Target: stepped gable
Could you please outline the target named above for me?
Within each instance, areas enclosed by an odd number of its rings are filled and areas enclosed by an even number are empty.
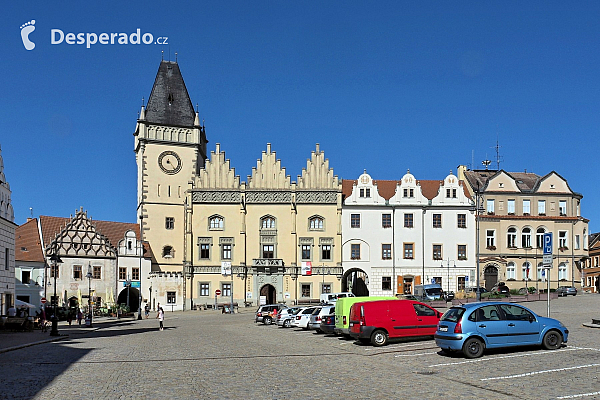
[[[316,150],[311,152],[311,158],[307,160],[307,167],[302,170],[302,174],[298,176],[297,183],[297,187],[300,189],[339,189],[340,185],[340,181],[334,173],[333,168],[329,168],[329,160],[325,158],[324,152],[320,151],[320,145],[316,144]]]
[[[248,189],[268,189],[291,190],[291,185],[290,176],[286,175],[285,168],[281,168],[281,161],[276,158],[276,153],[271,151],[271,144],[267,143],[267,151],[263,151],[261,159],[257,161],[257,166],[252,168],[252,174],[248,176]]]
[[[235,169],[230,167],[230,160],[225,158],[225,152],[220,150],[220,144],[217,142],[215,151],[211,151],[210,157],[203,168],[199,172],[196,182],[196,188],[203,189],[240,189],[240,177],[235,174]]]
[[[160,64],[145,112],[145,120],[150,123],[170,126],[193,127],[196,115],[184,81],[177,62],[167,61],[162,60]]]
[[[36,218],[30,219],[24,224],[16,228],[15,237],[15,260],[30,262],[38,262],[42,263],[45,261],[39,234],[37,222]]]

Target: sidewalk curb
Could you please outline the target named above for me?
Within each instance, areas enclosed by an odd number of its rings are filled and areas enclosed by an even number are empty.
[[[65,336],[60,336],[55,338],[43,340],[35,342],[27,343],[15,346],[0,349],[0,354],[3,353],[20,349],[36,345],[41,344],[59,341],[64,340],[69,338],[69,335],[63,335]]]

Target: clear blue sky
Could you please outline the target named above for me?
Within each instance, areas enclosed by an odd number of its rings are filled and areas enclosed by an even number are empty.
[[[477,169],[486,157],[494,160],[496,139],[500,141],[503,170],[528,171],[543,175],[554,170],[567,179],[572,189],[583,194],[582,214],[590,220],[590,232],[598,231],[600,187],[594,165],[599,154],[600,98],[600,2],[484,2],[320,1],[74,2],[66,6],[61,2],[7,2],[0,17],[2,87],[0,142],[18,225],[24,223],[33,207],[33,215],[69,216],[82,206],[93,219],[136,222],[136,169],[132,135],[143,98],[148,98],[162,55],[174,61],[175,52],[194,106],[198,102],[212,151],[218,141],[244,181],[269,141],[294,181],[318,141],[338,176],[355,180],[365,168],[375,179],[400,179],[408,168],[419,179],[442,179],[459,165],[474,163]],[[168,45],[86,45],[51,44],[51,29],[75,33],[134,32],[139,28],[143,33],[168,37]],[[33,19],[35,30],[28,35],[36,47],[29,52],[23,45],[20,26]]]

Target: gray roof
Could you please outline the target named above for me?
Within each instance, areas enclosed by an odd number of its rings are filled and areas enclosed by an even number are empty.
[[[533,191],[537,186],[541,178],[539,175],[533,173],[517,172],[508,172],[501,170],[470,170],[465,172],[465,177],[473,189],[477,188],[479,182],[479,188],[484,189],[489,179],[503,172],[507,174],[515,180],[518,187],[524,193]]]
[[[156,124],[175,126],[181,126],[190,127],[194,125],[195,115],[194,109],[178,65],[176,62],[162,60],[160,64],[159,69],[146,108],[146,121]]]

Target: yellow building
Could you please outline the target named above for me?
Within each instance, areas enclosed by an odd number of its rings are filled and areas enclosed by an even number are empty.
[[[341,181],[334,174],[318,145],[296,182],[292,182],[269,145],[245,182],[241,182],[218,145],[206,162],[206,134],[194,110],[177,63],[162,61],[146,107],[142,107],[134,135],[138,174],[138,212],[143,228],[143,238],[153,250],[152,270],[149,277],[155,298],[170,310],[185,309],[194,306],[230,302],[250,304],[317,300],[321,293],[339,291],[341,276]]]

